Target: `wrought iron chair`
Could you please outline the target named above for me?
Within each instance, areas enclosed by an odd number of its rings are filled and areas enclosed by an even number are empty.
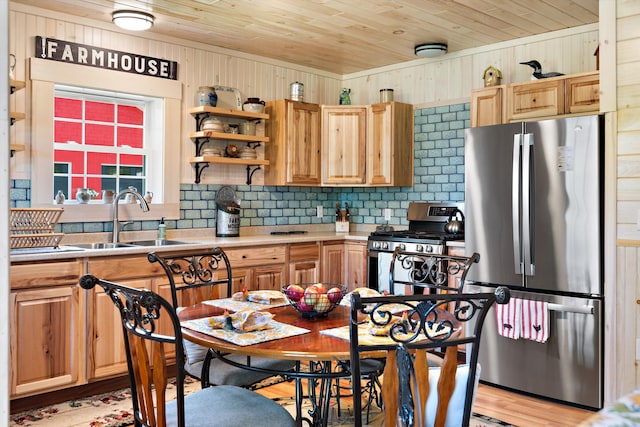
[[[452,425],[468,426],[480,369],[477,360],[483,323],[490,307],[495,303],[503,304],[509,301],[509,289],[500,286],[494,293],[467,294],[463,293],[427,294],[400,296],[387,296],[364,298],[355,292],[351,298],[350,331],[351,368],[353,386],[355,423],[357,427],[362,425],[362,408],[360,359],[375,354],[386,353],[386,362],[382,392],[385,412],[385,425],[397,425],[397,421],[404,426],[444,426],[446,421]],[[369,327],[381,328],[388,333],[388,339],[378,343],[363,342],[363,323],[358,318],[358,312],[366,313]],[[445,353],[442,367],[428,367],[427,351],[440,348]],[[458,365],[458,345],[467,345],[467,364]],[[475,322],[473,330],[467,330],[464,336],[459,327],[473,318]],[[392,313],[405,312],[400,318]]]
[[[221,426],[294,426],[295,422],[290,414],[278,404],[256,392],[239,387],[227,385],[204,388],[185,396],[184,391],[185,373],[183,367],[184,358],[183,341],[180,323],[173,307],[168,301],[152,291],[132,288],[112,282],[101,280],[91,275],[84,275],[80,281],[80,286],[88,291],[97,285],[102,287],[120,313],[131,386],[135,427],[196,426],[212,425]],[[175,348],[177,398],[170,402],[165,401],[168,379],[167,355]]]
[[[422,288],[424,292],[427,288],[433,292],[440,291],[462,293],[467,273],[473,264],[479,262],[480,255],[475,253],[468,257],[439,254],[431,254],[403,251],[396,247],[392,256],[389,275],[390,289],[395,289],[395,285],[403,285],[413,288],[411,293],[418,293],[414,290]]]
[[[177,313],[185,306],[192,305],[206,300],[232,297],[232,273],[228,258],[221,248],[217,247],[210,250],[199,250],[185,253],[162,255],[153,252],[148,254],[148,262],[159,263],[165,272],[171,288],[171,300]],[[253,357],[231,354],[223,356],[228,361],[224,361],[212,350],[186,340],[182,343],[185,350],[185,371],[194,378],[200,379],[203,388],[212,385],[234,385],[249,388],[253,388],[264,379],[274,376],[276,372],[284,372],[295,369],[296,361]]]

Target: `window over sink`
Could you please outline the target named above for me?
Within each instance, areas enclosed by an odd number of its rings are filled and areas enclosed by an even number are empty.
[[[108,189],[116,191],[132,186],[142,192],[153,191],[153,202],[150,212],[145,213],[138,209],[129,210],[127,217],[134,220],[154,220],[179,217],[180,156],[171,153],[180,153],[180,125],[183,114],[181,105],[182,85],[179,81],[168,80],[33,58],[30,66],[32,110],[31,123],[31,147],[32,207],[52,207],[58,189],[63,190],[68,202],[60,222],[111,221],[111,206],[102,202],[99,190]],[[75,192],[77,188],[89,188],[95,191],[96,199],[88,204],[75,204]]]

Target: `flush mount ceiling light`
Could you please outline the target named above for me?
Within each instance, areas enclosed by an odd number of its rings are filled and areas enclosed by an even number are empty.
[[[150,29],[154,22],[154,16],[146,12],[130,10],[121,10],[112,12],[112,20],[118,27],[133,31],[141,31]]]
[[[414,50],[416,55],[420,57],[427,58],[431,58],[439,56],[447,53],[448,48],[447,44],[443,43],[424,43],[415,46]]]

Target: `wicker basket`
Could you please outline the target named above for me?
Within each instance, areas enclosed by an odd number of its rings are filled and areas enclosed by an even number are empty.
[[[58,246],[64,234],[62,233],[54,233],[55,227],[63,211],[63,208],[12,208],[10,219],[10,245],[11,249],[20,248]]]

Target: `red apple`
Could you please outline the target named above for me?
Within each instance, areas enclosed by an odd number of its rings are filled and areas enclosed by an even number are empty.
[[[304,299],[300,299],[297,303],[297,308],[302,312],[309,312],[313,311],[314,307],[305,303]]]
[[[335,287],[330,289],[327,293],[327,295],[330,301],[335,304],[339,302],[343,298],[342,291],[340,288]]]
[[[302,298],[304,294],[304,290],[301,286],[297,285],[290,285],[286,288],[285,292],[289,299],[293,301],[298,301]]]
[[[307,305],[314,306],[318,299],[319,294],[320,295],[318,291],[315,287],[312,286],[305,289],[304,294],[304,301]]]

